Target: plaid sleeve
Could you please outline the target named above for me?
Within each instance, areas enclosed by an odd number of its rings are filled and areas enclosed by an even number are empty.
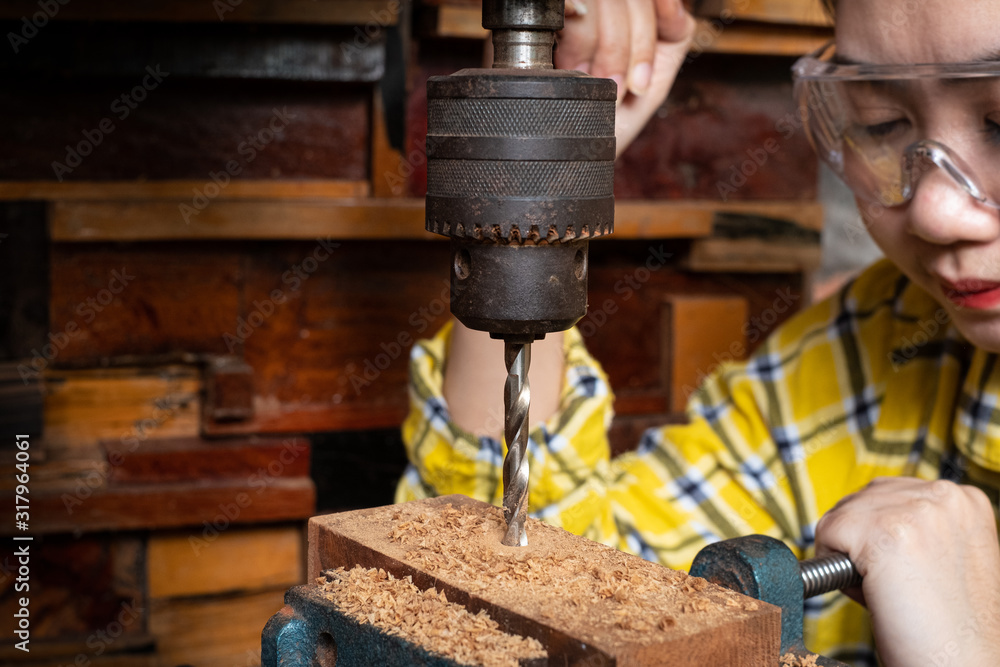
[[[606,500],[605,482],[609,468],[610,450],[607,434],[613,415],[613,397],[605,372],[588,353],[576,328],[564,334],[565,370],[559,410],[548,421],[534,425],[529,434],[527,457],[530,475],[529,513],[554,524],[606,543],[614,543],[614,526]],[[400,502],[432,496],[459,493],[494,504],[502,503],[502,465],[506,450],[505,444],[491,437],[478,437],[452,422],[442,390],[452,324],[448,324],[432,339],[419,341],[412,350],[410,362],[410,410],[401,430],[410,463],[398,485],[395,500]]]

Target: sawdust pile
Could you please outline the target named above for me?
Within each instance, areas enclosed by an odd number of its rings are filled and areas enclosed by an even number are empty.
[[[780,667],[818,667],[817,655],[804,656],[800,656],[792,653],[788,653],[783,655],[780,662]]]
[[[520,659],[546,658],[547,654],[538,640],[506,634],[484,610],[474,615],[460,605],[448,602],[444,593],[432,588],[422,591],[413,584],[410,576],[400,580],[380,569],[366,569],[358,566],[349,571],[342,568],[327,571],[317,581],[326,596],[344,612],[362,624],[368,623],[435,653],[446,656],[462,664],[490,667],[518,667]]]
[[[600,633],[606,637],[610,628],[616,644],[650,644],[663,641],[667,635],[685,634],[716,625],[723,616],[757,611],[759,604],[701,579],[627,556],[611,548],[598,547],[581,554],[579,540],[562,530],[531,518],[528,523],[529,547],[503,547],[497,542],[504,529],[502,510],[493,507],[488,513],[447,505],[439,512],[409,512],[405,505],[394,511],[388,537],[406,550],[405,561],[472,594],[489,592],[519,602],[519,608],[531,610],[530,616],[543,619],[580,619],[579,630],[583,634]],[[563,545],[567,548],[544,549],[539,544]]]

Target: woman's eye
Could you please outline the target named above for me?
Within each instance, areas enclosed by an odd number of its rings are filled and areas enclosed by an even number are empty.
[[[861,125],[861,130],[867,136],[876,139],[881,139],[886,138],[904,129],[908,122],[902,118],[869,125]]]
[[[995,144],[1000,144],[1000,123],[994,120],[987,118],[984,124],[984,132],[989,140]]]

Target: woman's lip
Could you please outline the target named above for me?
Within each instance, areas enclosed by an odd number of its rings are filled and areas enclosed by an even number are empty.
[[[959,307],[978,309],[992,308],[1000,304],[1000,282],[985,281],[977,279],[956,281],[954,282],[942,279],[940,283],[945,296]]]
[[[964,280],[953,282],[945,279],[941,279],[941,283],[947,291],[965,294],[971,294],[989,291],[1000,287],[1000,282],[988,281],[977,279]]]

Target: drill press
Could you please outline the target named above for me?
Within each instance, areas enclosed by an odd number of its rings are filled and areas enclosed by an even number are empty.
[[[452,238],[451,286],[453,315],[464,325],[504,341],[506,366],[504,435],[508,450],[503,466],[504,510],[508,528],[502,543],[511,546],[527,544],[524,528],[528,502],[528,465],[526,457],[530,395],[528,381],[531,343],[550,333],[568,329],[587,313],[588,240],[614,231],[613,165],[615,157],[615,82],[553,67],[554,36],[564,24],[564,0],[483,0],[483,26],[493,31],[494,58],[493,69],[468,69],[428,80],[428,106],[426,230]]]

